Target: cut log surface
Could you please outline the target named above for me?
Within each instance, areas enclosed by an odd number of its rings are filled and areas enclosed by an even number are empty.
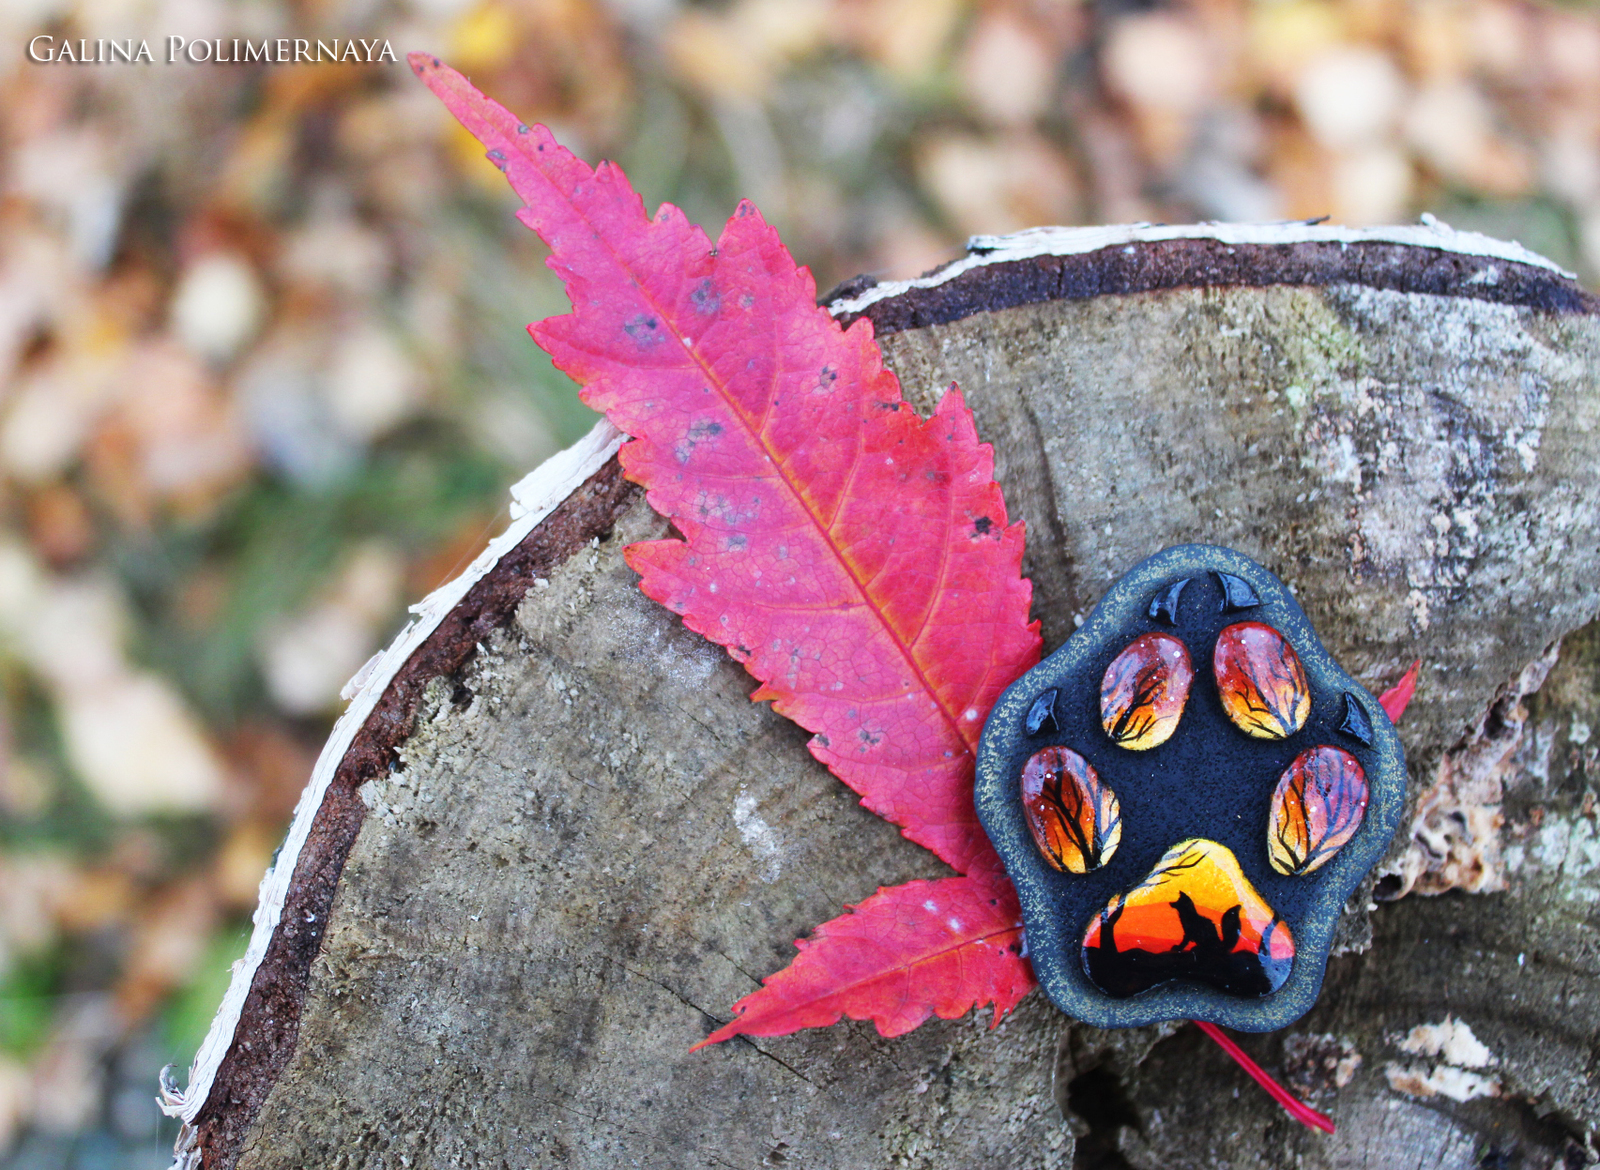
[[[918,282],[847,286],[830,306],[845,321],[870,316],[910,399],[926,413],[949,382],[959,381],[995,454],[1011,515],[1028,521],[1028,571],[1048,651],[1066,639],[1111,581],[1149,553],[1188,540],[1235,546],[1289,582],[1334,656],[1376,692],[1421,658],[1422,682],[1403,723],[1414,813],[1374,880],[1347,909],[1320,1003],[1292,1029],[1241,1043],[1338,1122],[1333,1137],[1298,1128],[1192,1027],[1103,1032],[1070,1021],[1036,993],[994,1031],[986,1017],[934,1022],[892,1041],[861,1023],[689,1052],[761,978],[788,964],[794,938],[880,887],[947,871],[858,802],[805,751],[805,732],[749,700],[751,678],[637,589],[620,550],[667,532],[596,436],[577,479],[481,565],[364,685],[308,796],[265,896],[252,951],[175,1112],[185,1117],[179,1162],[188,1167],[975,1167],[1533,1167],[1581,1165],[1600,1112],[1600,625],[1600,306],[1563,274],[1516,247],[1435,228],[1368,234],[1293,226],[1043,232],[976,242],[973,256]]]

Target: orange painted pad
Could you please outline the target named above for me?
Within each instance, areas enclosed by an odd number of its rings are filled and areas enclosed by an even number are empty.
[[[1090,980],[1108,995],[1124,999],[1174,979],[1190,979],[1234,995],[1259,997],[1277,990],[1289,976],[1296,948],[1289,928],[1246,878],[1233,853],[1223,845],[1201,838],[1192,838],[1171,846],[1145,879],[1125,894],[1116,895],[1090,923],[1083,940],[1083,963]]]
[[[1058,871],[1082,874],[1099,868],[1113,856],[1121,838],[1121,812],[1116,796],[1081,755],[1065,747],[1049,747],[1034,754],[1024,767],[1021,780],[1022,805],[1031,835],[1046,861]]]
[[[1132,641],[1105,670],[1100,691],[1101,720],[1107,736],[1127,750],[1147,750],[1167,741],[1176,729],[1183,714],[1193,676],[1192,662],[1183,641],[1168,634],[1157,632],[1144,635]]]
[[[1261,622],[1243,622],[1229,626],[1218,634],[1213,655],[1214,674],[1225,712],[1234,725],[1255,738],[1283,739],[1302,728],[1311,710],[1311,697],[1305,671],[1294,649],[1278,631]]]
[[[1282,774],[1272,797],[1268,843],[1271,863],[1278,872],[1293,876],[1309,873],[1323,865],[1352,838],[1361,825],[1370,796],[1363,766],[1349,753],[1328,745],[1302,751]]]

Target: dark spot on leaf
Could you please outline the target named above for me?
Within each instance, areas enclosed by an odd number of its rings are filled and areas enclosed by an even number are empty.
[[[977,534],[982,535],[987,535],[993,526],[993,521],[988,516],[983,516],[974,521],[974,528]]]
[[[517,134],[527,134],[530,128],[525,124],[519,123],[517,127]]]
[[[823,747],[827,747],[831,746],[831,741],[827,735],[819,733],[815,737],[816,741]]]
[[[748,547],[748,536],[744,534],[734,534],[728,538],[727,547],[730,551],[742,551]]]
[[[748,293],[741,296],[741,307],[748,309],[754,305],[754,297]]]
[[[659,321],[655,316],[647,314],[638,314],[624,324],[624,331],[641,345],[653,344],[661,340],[662,335],[659,331]]]
[[[505,171],[507,163],[506,155],[500,149],[496,148],[487,152],[487,157],[499,170]]]
[[[697,312],[703,315],[712,315],[720,308],[720,296],[716,291],[712,279],[708,277],[701,280],[691,294],[691,301]]]

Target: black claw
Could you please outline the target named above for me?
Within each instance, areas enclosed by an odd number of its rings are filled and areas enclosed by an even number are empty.
[[[1148,615],[1151,619],[1170,626],[1176,626],[1178,622],[1179,602],[1180,595],[1190,579],[1184,578],[1170,585],[1152,600],[1148,609]]]
[[[1222,608],[1224,612],[1233,612],[1260,605],[1260,599],[1252,585],[1242,578],[1225,572],[1213,571],[1223,591],[1223,601]]]
[[[1040,734],[1043,730],[1054,731],[1059,729],[1054,709],[1057,692],[1056,688],[1040,693],[1030,708],[1025,721],[1026,732],[1031,736]]]
[[[1355,738],[1368,747],[1372,744],[1373,731],[1370,719],[1365,709],[1353,694],[1346,692],[1344,696],[1345,700],[1345,714],[1339,729]]]

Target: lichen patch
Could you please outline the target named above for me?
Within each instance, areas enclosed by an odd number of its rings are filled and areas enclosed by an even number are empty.
[[[1437,1059],[1432,1065],[1391,1062],[1385,1066],[1385,1075],[1392,1090],[1414,1098],[1446,1097],[1457,1102],[1502,1095],[1503,1088],[1499,1080],[1484,1071],[1500,1063],[1494,1053],[1476,1037],[1467,1022],[1447,1014],[1441,1022],[1420,1024],[1395,1040],[1397,1047],[1409,1055]]]
[[[1398,1048],[1411,1055],[1442,1058],[1445,1063],[1468,1069],[1482,1069],[1497,1064],[1498,1060],[1488,1047],[1475,1036],[1466,1022],[1447,1014],[1441,1023],[1417,1025],[1398,1041]]]
[[[1410,1097],[1422,1099],[1443,1096],[1459,1103],[1483,1097],[1498,1097],[1501,1093],[1501,1086],[1498,1081],[1480,1074],[1445,1065],[1423,1068],[1390,1062],[1385,1068],[1385,1074],[1391,1089]]]
[[[741,785],[734,800],[733,819],[745,844],[761,867],[761,880],[770,883],[776,881],[782,872],[782,844],[775,829],[759,815],[757,798]]]

